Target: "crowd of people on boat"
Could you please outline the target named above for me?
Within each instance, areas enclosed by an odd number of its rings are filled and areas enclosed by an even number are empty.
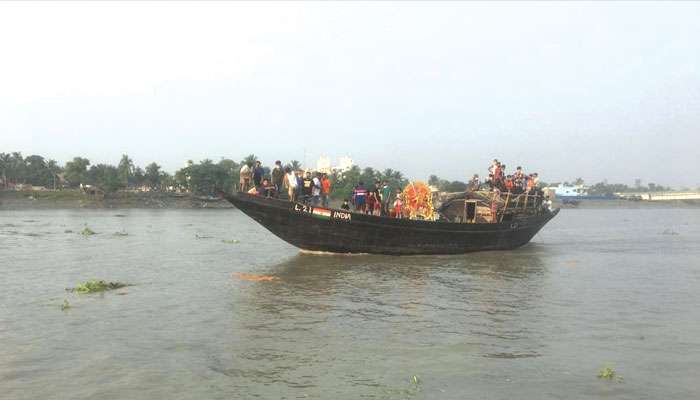
[[[240,190],[248,193],[266,197],[276,198],[285,197],[290,201],[313,206],[329,207],[332,183],[327,173],[295,170],[288,166],[284,167],[279,159],[271,170],[265,169],[260,161],[256,161],[254,167],[244,164],[240,171]],[[400,197],[394,195],[394,190],[386,179],[382,182],[376,180],[373,185],[367,186],[361,181],[354,187],[350,197],[343,199],[340,209],[380,216],[400,217],[403,203]]]
[[[482,182],[478,174],[474,174],[468,185],[468,190],[474,191],[481,190],[497,190],[501,192],[509,192],[515,194],[530,193],[534,194],[538,187],[539,181],[538,172],[526,174],[521,166],[517,166],[515,170],[512,174],[507,173],[506,165],[495,158],[488,168],[488,179]]]
[[[332,183],[327,173],[295,170],[288,166],[284,167],[278,159],[271,170],[265,169],[260,161],[256,161],[254,167],[244,164],[240,171],[240,189],[251,194],[267,197],[278,198],[284,193],[289,201],[315,206],[329,207]],[[340,209],[373,215],[402,218],[403,199],[395,193],[401,193],[401,188],[392,188],[388,181],[377,181],[367,186],[361,180],[354,188],[350,197],[344,199]],[[538,187],[539,178],[537,173],[525,173],[522,167],[518,166],[512,174],[507,173],[506,165],[495,158],[488,168],[488,179],[482,182],[478,174],[474,174],[467,186],[467,191],[487,190],[501,193],[522,194],[543,194]],[[550,201],[541,196],[536,196],[541,204],[552,206]]]
[[[282,193],[286,193],[288,200],[316,206],[322,205],[327,208],[330,201],[331,183],[327,174],[318,172],[313,173],[293,170],[290,166],[283,167],[281,161],[277,160],[274,167],[270,171],[269,176],[259,160],[252,168],[244,164],[240,171],[240,190],[246,192],[266,197],[279,198]]]
[[[530,195],[534,195],[534,202],[537,207],[542,206],[551,210],[552,202],[539,186],[539,176],[537,172],[526,174],[521,166],[517,166],[515,170],[512,174],[507,173],[506,165],[495,158],[488,168],[489,175],[488,179],[485,183],[486,189],[497,192],[518,195],[525,194]],[[470,183],[470,189],[477,188],[483,188],[478,176],[475,174]]]
[[[397,218],[401,218],[403,202],[400,196],[395,196],[394,191],[387,180],[381,182],[377,180],[369,187],[365,187],[364,182],[360,181],[353,191],[351,199],[355,211],[378,216],[385,216]],[[350,208],[348,199],[345,199],[343,204],[346,210]],[[397,193],[401,192],[400,188]]]

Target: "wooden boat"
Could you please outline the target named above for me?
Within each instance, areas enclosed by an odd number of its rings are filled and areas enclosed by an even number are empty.
[[[401,255],[436,254],[458,254],[486,250],[508,250],[524,245],[560,210],[550,211],[541,207],[507,213],[498,218],[497,222],[487,223],[449,222],[401,219],[375,216],[341,210],[311,206],[289,201],[263,197],[240,192],[232,194],[225,194],[224,197],[242,211],[271,232],[285,241],[305,251],[340,253],[363,253]],[[505,210],[509,210],[506,200]]]

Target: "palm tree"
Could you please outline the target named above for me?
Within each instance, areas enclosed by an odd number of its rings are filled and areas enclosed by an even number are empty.
[[[388,180],[392,179],[394,173],[393,169],[390,168],[386,168],[381,174],[383,179]]]
[[[249,166],[249,167],[253,167],[258,159],[254,154],[250,154],[242,160],[241,164],[245,164]]]
[[[295,170],[300,170],[302,166],[300,161],[296,160],[291,160],[290,163],[292,169]]]
[[[123,154],[121,159],[118,165],[118,169],[119,175],[123,183],[124,187],[129,187],[129,177],[134,176],[134,165],[133,160],[129,158],[127,154]]]

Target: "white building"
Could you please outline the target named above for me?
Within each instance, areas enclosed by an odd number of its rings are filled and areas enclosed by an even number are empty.
[[[330,157],[325,156],[321,156],[317,161],[316,168],[317,171],[325,173],[331,173],[335,171],[339,171],[341,172],[349,170],[354,164],[351,158],[346,156],[339,158],[338,166],[332,166]]]
[[[331,173],[331,161],[329,157],[325,156],[321,156],[318,160],[316,166],[316,170],[320,172],[327,173]]]
[[[347,157],[340,157],[339,162],[337,169],[342,171],[346,171],[351,169],[354,164],[352,159],[351,158],[346,156]]]

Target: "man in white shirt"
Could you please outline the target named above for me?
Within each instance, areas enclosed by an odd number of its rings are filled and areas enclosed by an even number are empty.
[[[313,179],[312,196],[312,205],[314,206],[318,206],[320,202],[321,188],[321,182],[319,176],[319,174],[316,174]]]

